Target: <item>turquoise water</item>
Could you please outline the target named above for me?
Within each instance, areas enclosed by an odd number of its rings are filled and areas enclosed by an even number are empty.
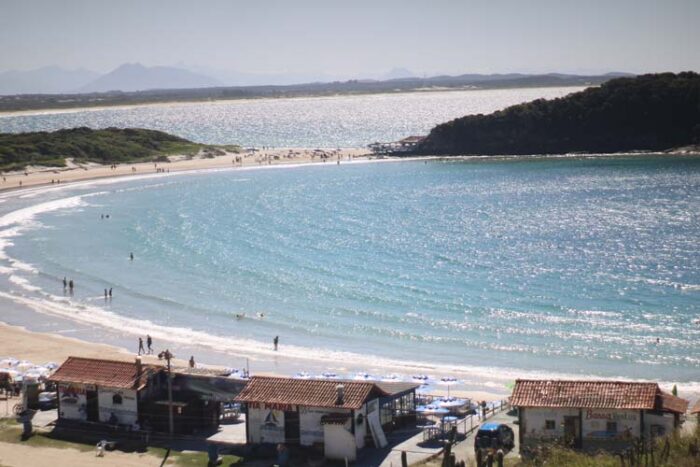
[[[3,252],[0,289],[43,312],[129,332],[147,332],[204,346],[266,348],[277,334],[290,355],[308,356],[349,351],[370,366],[381,360],[439,364],[469,373],[471,366],[524,372],[650,378],[689,383],[700,383],[700,294],[700,158],[657,156],[631,157],[369,163],[154,176],[110,183],[99,182],[4,198],[0,204]],[[60,281],[66,275],[77,283],[74,297],[64,295]],[[114,299],[105,302],[102,289],[114,287]]]

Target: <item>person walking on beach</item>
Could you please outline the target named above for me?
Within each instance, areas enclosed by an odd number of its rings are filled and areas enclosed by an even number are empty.
[[[139,344],[138,355],[145,354],[144,343],[143,345],[143,340],[140,336],[139,338]]]
[[[148,353],[151,354],[153,353],[152,344],[152,339],[150,335],[147,335],[147,343]]]
[[[275,336],[273,340],[274,348],[275,351],[279,350],[278,349],[279,336]]]
[[[191,368],[195,368],[195,363],[194,356],[191,356],[189,360],[189,367]]]

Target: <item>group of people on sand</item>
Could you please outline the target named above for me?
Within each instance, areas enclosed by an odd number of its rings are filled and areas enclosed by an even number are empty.
[[[141,336],[138,339],[138,344],[139,346],[138,351],[138,355],[145,354],[152,354],[153,350],[152,346],[153,342],[151,336],[147,334],[146,339],[146,341],[147,349],[144,348],[144,342]]]

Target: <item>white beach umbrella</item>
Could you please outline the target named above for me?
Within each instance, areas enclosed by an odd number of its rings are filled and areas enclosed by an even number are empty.
[[[367,381],[374,380],[377,378],[375,378],[371,375],[369,373],[363,372],[359,372],[354,376],[353,380]]]
[[[30,370],[30,369],[35,366],[30,362],[26,361],[20,361],[15,367],[18,371],[23,372]]]
[[[322,379],[339,379],[339,377],[336,373],[332,372],[322,372],[321,374],[317,376],[317,378]]]
[[[459,382],[457,378],[451,377],[443,377],[436,383],[442,386],[446,386],[447,390],[448,398],[450,397],[450,387],[459,384]]]
[[[386,375],[381,378],[381,381],[388,382],[399,382],[403,381],[403,378],[395,374],[390,374],[392,375]]]
[[[8,357],[1,360],[0,361],[0,367],[3,368],[12,368],[16,366],[19,362],[20,361],[16,359],[11,357]]]
[[[427,385],[429,384],[431,380],[429,376],[424,374],[419,374],[415,375],[412,375],[411,380],[415,383],[423,385]]]

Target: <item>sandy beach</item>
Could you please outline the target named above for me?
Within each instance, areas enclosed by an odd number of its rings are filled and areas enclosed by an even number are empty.
[[[166,173],[197,170],[217,169],[237,167],[253,167],[298,164],[335,164],[369,157],[369,151],[361,148],[339,149],[299,149],[277,148],[262,150],[245,150],[240,153],[229,153],[225,155],[213,157],[176,155],[169,158],[171,162],[146,162],[130,164],[119,164],[114,167],[94,163],[79,164],[68,158],[66,167],[29,167],[24,171],[5,173],[0,181],[0,191],[46,185],[59,184],[110,177],[151,174],[162,172]]]

